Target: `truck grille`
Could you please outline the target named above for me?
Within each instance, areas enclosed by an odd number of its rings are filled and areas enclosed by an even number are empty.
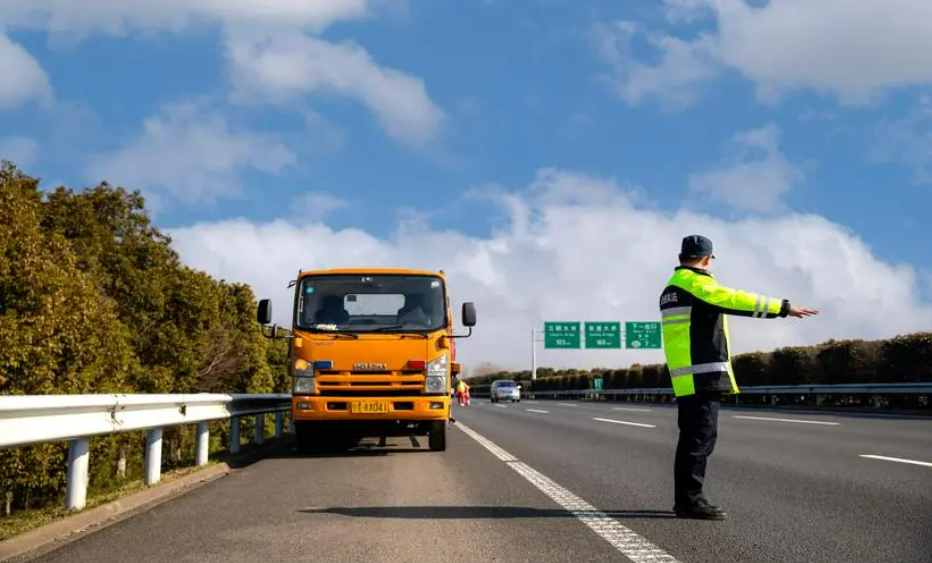
[[[323,396],[344,396],[348,397],[381,396],[397,397],[402,396],[419,396],[425,384],[425,373],[421,370],[395,370],[373,371],[331,370],[318,370],[317,375],[317,384],[318,392]]]
[[[327,388],[323,388],[319,389],[319,396],[332,397],[414,397],[422,395],[420,388],[410,389],[404,389],[390,388],[379,390],[340,389]]]
[[[399,376],[406,377],[424,375],[424,370],[395,370],[361,371],[347,370],[343,371],[337,370],[317,370],[317,376],[347,376],[354,377],[379,376]]]

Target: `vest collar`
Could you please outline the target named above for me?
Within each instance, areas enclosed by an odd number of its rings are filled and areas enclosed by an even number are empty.
[[[705,275],[703,276],[713,277],[711,273],[707,270],[699,268],[688,266],[677,266],[674,270],[688,270],[693,272],[699,275]]]

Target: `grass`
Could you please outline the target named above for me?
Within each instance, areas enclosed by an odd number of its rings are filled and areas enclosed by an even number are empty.
[[[63,505],[59,506],[21,511],[16,512],[8,517],[0,518],[0,541],[15,537],[76,513],[65,509]],[[82,512],[98,507],[141,491],[147,488],[143,479],[129,480],[113,489],[95,494],[88,494],[86,505]],[[161,478],[161,484],[198,472],[220,462],[213,460],[209,460],[207,465],[186,467],[162,473]]]
[[[18,511],[7,517],[0,517],[0,541],[10,539],[77,513],[76,511],[69,511],[64,508],[64,498],[54,506],[43,508]],[[261,450],[280,442],[267,438],[263,445],[244,444],[236,454],[231,454],[227,451],[213,453],[205,466],[188,466],[162,472],[160,482],[162,484],[193,474],[212,466],[225,462],[229,463],[252,456]],[[81,512],[95,508],[147,489],[143,478],[137,479],[129,479],[114,488],[94,493],[88,492],[85,508]],[[284,439],[288,440],[287,433]]]

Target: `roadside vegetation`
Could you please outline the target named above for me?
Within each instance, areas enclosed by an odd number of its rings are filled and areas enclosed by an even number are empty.
[[[0,162],[0,394],[155,393],[235,392],[254,393],[287,392],[287,344],[262,338],[255,316],[256,300],[249,286],[215,279],[182,264],[168,237],[152,224],[140,194],[104,184],[83,190],[40,188],[40,182],[6,161]],[[24,518],[15,513],[29,510],[50,511],[63,505],[66,471],[67,443],[54,443],[0,450],[0,518]],[[133,432],[91,440],[89,500],[129,489],[142,475],[145,432]],[[193,464],[194,429],[183,427],[165,429],[163,469],[167,474]],[[228,445],[229,423],[211,423],[211,452],[223,451]],[[242,420],[242,436],[252,436],[253,420]]]
[[[782,348],[769,352],[758,352],[736,355],[732,360],[739,387],[782,385],[890,383],[932,382],[932,333],[914,333],[883,340],[831,340],[815,346]],[[602,378],[602,388],[606,390],[668,388],[671,382],[665,364],[642,365],[636,364],[624,369],[596,368],[591,370],[538,368],[536,381],[531,381],[531,371],[502,371],[469,378],[472,393],[488,393],[492,382],[499,379],[511,379],[519,382],[525,391],[550,391],[595,389],[594,379]],[[884,397],[884,407],[903,410],[930,409],[929,397],[891,394]],[[868,406],[872,397],[831,395],[824,398],[822,406]],[[805,404],[814,398],[799,396],[781,396],[780,405]],[[743,405],[766,401],[768,397],[759,395],[744,395],[739,399]]]

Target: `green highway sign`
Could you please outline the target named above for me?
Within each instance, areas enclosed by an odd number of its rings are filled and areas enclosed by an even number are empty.
[[[545,348],[568,349],[577,349],[581,347],[581,334],[579,322],[544,322],[544,340]]]
[[[621,348],[621,322],[585,322],[585,347],[597,349],[616,348]]]
[[[626,347],[640,349],[658,349],[662,348],[662,342],[660,324],[659,322],[626,322],[625,337],[626,335]]]

